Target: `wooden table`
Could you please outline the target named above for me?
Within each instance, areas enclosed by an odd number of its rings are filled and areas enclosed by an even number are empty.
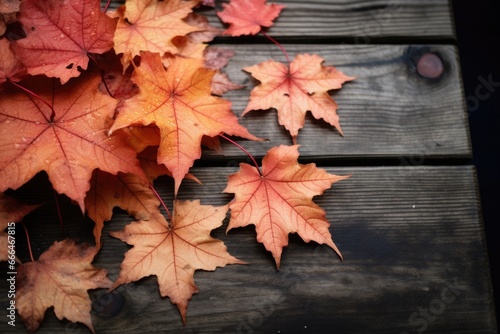
[[[189,303],[187,327],[183,328],[177,309],[168,299],[160,297],[155,276],[118,288],[107,308],[100,307],[109,300],[99,299],[102,291],[90,292],[94,302],[93,322],[97,333],[420,333],[497,333],[475,169],[468,162],[472,155],[450,2],[446,0],[418,1],[407,0],[355,1],[325,0],[307,1],[285,0],[286,9],[268,33],[284,44],[290,54],[315,53],[325,58],[325,65],[333,65],[356,79],[332,94],[338,103],[344,138],[329,126],[308,116],[298,138],[302,163],[314,162],[334,174],[352,174],[351,178],[338,183],[314,201],[326,210],[334,241],[345,256],[343,262],[327,247],[305,243],[293,234],[283,256],[281,270],[276,272],[272,256],[256,241],[254,228],[235,229],[225,236],[226,223],[212,235],[224,241],[230,253],[251,264],[227,266],[212,272],[196,271],[195,280],[200,290]],[[67,206],[62,213],[66,224],[64,232],[59,229],[49,194],[37,191],[48,181],[40,175],[22,190],[28,199],[45,198],[47,208],[27,217],[36,257],[56,239],[71,237],[84,242],[92,229],[92,222],[79,216],[78,208]],[[179,199],[201,199],[203,204],[222,205],[231,200],[231,195],[222,193],[229,175],[237,170],[236,165],[248,160],[237,148],[223,144],[224,157],[207,151],[192,172],[204,183],[182,182]],[[225,95],[233,104],[233,109],[238,116],[247,105],[249,93],[256,83],[240,69],[268,59],[284,61],[284,56],[276,46],[261,37],[237,39],[219,38],[216,44],[232,48],[237,53],[226,70],[232,80],[248,87]],[[270,142],[241,142],[247,149],[260,159],[272,145],[292,144],[288,133],[278,125],[275,111],[251,113],[240,120],[256,136],[269,138]],[[121,261],[129,246],[108,236],[94,265],[107,269],[112,280],[116,279]],[[88,333],[87,327],[57,320],[49,309],[39,333]],[[427,53],[438,55],[445,66],[440,78],[426,78],[417,71],[418,60]],[[118,209],[112,221],[106,224],[103,234],[121,229],[132,219]],[[166,203],[172,203],[173,182],[161,178],[157,186]],[[0,325],[1,333],[23,333],[24,327],[7,328],[5,318]],[[223,27],[214,15],[209,18],[214,25]],[[6,282],[1,280],[0,291],[5,291]],[[0,298],[5,306],[6,294],[1,293]]]

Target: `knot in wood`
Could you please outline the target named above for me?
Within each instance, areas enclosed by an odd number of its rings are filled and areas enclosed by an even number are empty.
[[[433,53],[424,53],[420,58],[417,63],[417,70],[418,74],[425,78],[430,79],[437,79],[443,74],[444,70],[444,66],[442,61],[440,57]]]

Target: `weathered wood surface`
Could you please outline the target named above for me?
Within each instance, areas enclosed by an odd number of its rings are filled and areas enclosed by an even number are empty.
[[[485,262],[483,231],[474,168],[469,166],[443,167],[418,167],[389,167],[326,168],[329,172],[341,175],[352,174],[350,178],[337,183],[314,201],[324,208],[331,225],[331,232],[345,259],[342,263],[332,250],[314,243],[307,244],[293,235],[290,244],[284,251],[281,271],[277,272],[271,256],[255,239],[254,228],[235,229],[224,235],[227,222],[212,235],[223,240],[231,254],[251,264],[247,265],[233,265],[210,272],[196,271],[195,281],[200,290],[189,303],[187,325],[184,330],[178,312],[168,299],[160,297],[155,276],[120,287],[117,291],[124,299],[123,309],[112,317],[104,317],[115,305],[102,308],[103,301],[94,303],[93,319],[97,333],[325,333],[325,329],[337,333],[414,333],[426,324],[430,333],[494,333],[489,280]],[[228,175],[237,169],[231,168],[200,168],[193,171],[205,185],[185,182],[180,190],[179,199],[201,198],[202,204],[223,205],[233,197],[229,194],[220,194],[226,185]],[[111,280],[117,279],[120,261],[130,246],[109,236],[107,232],[121,229],[132,219],[118,211],[112,221],[105,226],[103,247],[94,265],[108,269]],[[55,218],[39,216],[29,225],[35,250],[47,247],[42,240],[82,235],[91,225],[76,221],[68,222],[64,235],[58,227]],[[50,310],[39,333],[62,333],[64,329],[71,333],[88,333],[86,327],[58,321]],[[173,184],[164,178],[157,187],[167,203],[171,203]],[[23,333],[24,327],[8,328],[1,322],[1,333]],[[428,320],[418,312],[426,309],[428,313]],[[95,300],[102,290],[91,293]],[[1,294],[2,304],[6,296]]]
[[[354,38],[355,43],[369,43],[372,38],[392,36],[420,37],[454,38],[453,22],[451,18],[450,8],[448,0],[428,1],[402,0],[360,0],[354,1],[326,0],[303,1],[299,0],[275,1],[286,6],[282,13],[270,31],[273,36],[298,36],[347,37]],[[214,25],[220,25],[218,18],[214,17],[211,21]]]
[[[373,38],[388,37],[455,39],[452,17],[448,0],[358,0],[354,1],[332,0],[317,0],[311,1],[295,0],[274,1],[286,6],[269,32],[273,36],[298,38],[307,36],[322,37],[347,37],[355,43],[366,44],[372,42]],[[222,29],[224,25],[212,10],[200,10],[199,12],[208,17],[211,24]],[[217,0],[216,5],[217,10],[222,10],[222,3],[229,2]],[[113,1],[111,8],[115,8],[125,1]]]
[[[414,156],[439,158],[446,157],[458,157],[467,158],[471,156],[466,109],[461,87],[460,70],[456,48],[448,45],[372,45],[368,46],[352,45],[313,45],[287,44],[286,48],[291,56],[301,53],[316,53],[325,59],[324,65],[333,65],[347,75],[357,77],[354,81],[346,83],[343,88],[331,94],[339,105],[340,123],[344,133],[344,138],[330,125],[307,114],[305,126],[299,133],[297,142],[301,145],[301,156],[319,158],[354,158]],[[245,85],[245,89],[229,92],[223,96],[233,102],[233,111],[240,116],[248,103],[250,91],[258,82],[241,69],[268,60],[285,61],[285,57],[273,43],[263,45],[219,45],[233,49],[237,53],[225,70],[229,77],[238,84]],[[247,127],[251,133],[261,138],[270,139],[268,143],[243,141],[244,147],[257,156],[263,156],[270,147],[282,144],[291,144],[292,140],[287,130],[278,124],[276,110],[264,111],[252,111],[240,118],[240,123]],[[439,55],[445,66],[445,73],[439,79],[427,79],[417,74],[416,65],[421,55],[428,52]],[[235,147],[226,143],[224,153],[226,157],[242,159],[244,155]]]
[[[344,263],[330,249],[313,243],[307,244],[294,235],[284,252],[281,271],[277,273],[271,256],[255,239],[254,228],[236,229],[225,235],[224,226],[214,231],[213,236],[224,241],[232,255],[251,263],[245,266],[228,266],[212,272],[197,271],[194,278],[200,290],[188,305],[188,325],[183,329],[178,311],[168,299],[160,297],[155,276],[118,288],[115,300],[97,299],[104,291],[91,291],[94,302],[93,321],[97,333],[415,333],[497,333],[474,169],[470,166],[416,166],[438,158],[469,158],[471,154],[457,52],[448,42],[454,39],[450,2],[445,0],[420,1],[406,0],[345,1],[335,0],[307,1],[279,1],[287,6],[269,33],[283,41],[290,55],[306,52],[319,54],[325,61],[357,79],[331,95],[337,100],[345,137],[341,137],[328,125],[309,116],[298,138],[302,158],[329,166],[361,158],[376,165],[382,159],[401,158],[401,167],[325,167],[329,172],[354,175],[336,185],[314,201],[326,210],[334,240],[344,255]],[[20,191],[27,201],[48,203],[26,218],[36,258],[55,241],[70,237],[82,242],[92,240],[92,223],[65,200],[61,203],[65,229],[61,230],[46,178],[39,176]],[[216,45],[234,49],[237,53],[226,70],[232,80],[248,87],[225,95],[233,104],[233,109],[238,116],[247,104],[249,92],[256,83],[241,68],[269,59],[285,61],[277,47],[260,38],[249,38],[246,44],[233,43],[222,37]],[[178,194],[181,199],[201,199],[203,204],[223,205],[232,199],[232,195],[221,193],[233,168],[201,167],[192,171],[205,185],[184,181]],[[270,146],[292,143],[288,133],[277,124],[275,111],[254,111],[240,120],[253,134],[272,140],[264,143],[240,142],[254,154],[261,158]],[[124,227],[131,219],[117,209],[114,219],[106,224],[104,245],[94,264],[109,270],[111,280],[116,279],[123,255],[130,247],[106,234]],[[437,53],[446,65],[442,78],[431,80],[419,76],[415,69],[420,55],[425,52]],[[38,333],[89,333],[86,327],[58,320],[50,309]],[[247,159],[234,147],[224,144],[225,158],[205,150],[202,162],[209,166],[225,160],[228,167]],[[173,184],[164,178],[157,187],[168,204],[172,202]],[[19,318],[16,328],[0,321],[0,333],[25,333]],[[18,257],[28,260],[27,249],[18,248]],[[18,230],[18,245],[26,244],[22,233]],[[1,293],[0,305],[6,305],[7,294]],[[209,21],[222,27],[213,13]],[[6,281],[1,279],[0,291],[6,291]],[[401,45],[381,45],[385,41],[395,41]],[[0,267],[1,272],[7,272],[4,262]]]
[[[466,111],[462,90],[457,49],[452,45],[367,45],[372,37],[383,36],[418,37],[433,41],[432,37],[449,37],[453,35],[451,10],[448,1],[413,1],[409,0],[387,1],[347,1],[324,0],[320,1],[281,1],[287,6],[269,33],[274,36],[288,36],[295,44],[286,44],[286,49],[292,57],[298,53],[316,53],[325,59],[325,65],[334,65],[346,74],[358,78],[341,89],[331,93],[339,105],[340,121],[345,137],[341,137],[331,126],[320,120],[316,120],[308,113],[305,126],[299,133],[298,142],[302,147],[301,153],[303,158],[327,159],[332,158],[397,158],[401,157],[436,158],[470,158],[472,154],[469,141]],[[223,95],[233,103],[233,111],[239,116],[247,105],[250,91],[258,82],[241,69],[269,59],[285,62],[285,57],[275,45],[266,40],[261,44],[216,44],[233,50],[237,53],[225,70],[233,81],[247,87],[227,94]],[[257,157],[262,157],[270,147],[283,143],[292,143],[287,131],[278,124],[275,111],[254,111],[242,118],[241,123],[257,136],[271,140],[265,143],[244,142],[244,146]],[[416,68],[420,56],[426,52],[431,52],[440,56],[445,66],[445,73],[439,79],[425,79],[417,73]],[[367,40],[361,39],[352,40],[349,44],[332,44],[325,40],[325,44],[297,44],[311,41],[303,36],[369,36]],[[206,150],[206,159],[240,160],[245,158],[244,154],[234,146],[224,143],[224,158]],[[210,18],[211,23],[223,28],[212,9],[200,11]],[[378,29],[371,26],[375,21],[384,28]],[[124,2],[112,1],[113,8]],[[252,37],[247,37],[247,41],[257,41]],[[222,7],[221,2],[217,1],[217,8]]]

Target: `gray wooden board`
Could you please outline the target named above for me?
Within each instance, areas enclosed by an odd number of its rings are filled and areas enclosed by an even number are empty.
[[[339,105],[338,112],[344,134],[344,138],[330,125],[307,114],[305,126],[299,133],[297,142],[301,145],[301,156],[319,158],[397,157],[402,156],[435,157],[470,157],[471,153],[466,110],[462,89],[457,51],[455,47],[446,45],[308,45],[286,44],[286,48],[292,57],[299,53],[315,53],[325,59],[324,64],[335,66],[345,74],[357,78],[331,94]],[[232,102],[235,114],[240,115],[248,103],[250,92],[258,83],[243,68],[271,59],[284,62],[286,58],[273,43],[266,45],[217,45],[233,49],[236,53],[225,70],[231,80],[247,88],[226,93],[224,97]],[[269,139],[269,143],[242,141],[242,145],[256,156],[263,156],[270,147],[282,144],[290,144],[292,140],[287,130],[278,124],[276,110],[264,111],[252,111],[240,118],[240,123],[248,128],[250,132],[259,137]],[[438,54],[443,60],[445,71],[440,79],[425,79],[416,72],[416,64],[421,55],[427,52]],[[243,152],[227,143],[223,147],[226,158],[243,158]],[[213,154],[206,152],[207,159]]]
[[[286,0],[284,1],[269,1],[269,3],[279,3],[286,6],[272,27],[266,31],[273,36],[325,36],[354,37],[352,41],[367,44],[375,37],[399,36],[410,37],[430,37],[451,38],[455,37],[450,5],[448,0],[429,1],[401,0],[367,0],[363,1],[321,0],[308,1],[298,0]],[[215,25],[224,28],[217,16],[209,21]]]
[[[278,3],[286,6],[273,26],[266,31],[273,36],[300,37],[314,36],[325,37],[351,37],[353,42],[365,44],[370,43],[372,38],[383,37],[404,37],[455,38],[451,8],[449,0],[366,0],[362,1],[322,0],[309,1],[299,0],[285,0],[281,1],[269,1],[269,3]],[[216,15],[213,9],[197,10],[197,12],[208,17],[211,24],[222,29],[226,27]],[[115,8],[125,1],[113,1],[111,8]],[[228,3],[228,1],[216,1],[218,10],[222,9],[221,3]]]
[[[98,316],[108,311],[94,305],[93,319],[97,333],[324,333],[414,333],[425,328],[428,333],[496,333],[486,258],[475,171],[472,166],[441,167],[421,166],[417,167],[370,167],[326,168],[329,172],[341,175],[352,174],[350,178],[337,183],[323,195],[315,198],[315,202],[325,209],[334,240],[346,258],[342,263],[330,248],[311,243],[307,244],[294,234],[290,238],[290,245],[284,250],[281,269],[277,273],[272,258],[262,245],[256,242],[254,229],[250,227],[232,230],[225,235],[226,222],[211,235],[224,241],[232,255],[250,263],[246,265],[233,265],[210,272],[196,271],[194,280],[201,291],[189,301],[187,326],[183,329],[178,312],[168,299],[160,297],[155,276],[116,289],[125,301],[122,310],[114,317]],[[62,234],[53,211],[47,210],[27,218],[36,257],[54,240],[70,236],[84,239],[92,227],[88,221],[66,220],[66,230]],[[236,168],[200,168],[193,171],[205,185],[187,181],[181,186],[178,199],[201,199],[202,204],[223,205],[232,199],[232,194],[222,194],[229,176]],[[130,247],[119,240],[109,237],[108,232],[122,229],[132,219],[118,210],[111,221],[105,225],[103,247],[94,265],[108,269],[111,280],[116,279],[123,255]],[[39,333],[88,333],[84,326],[58,321],[50,309]],[[156,186],[168,205],[172,202],[173,185],[169,179],[162,179]],[[0,333],[23,333],[24,329],[19,320],[15,328],[7,326],[5,321],[0,321]],[[26,261],[26,250],[18,249],[19,256]],[[0,291],[6,291],[6,280],[0,280]],[[95,301],[103,291],[92,291],[92,297]],[[0,295],[1,305],[6,305],[6,293]],[[19,229],[18,238],[23,239]]]

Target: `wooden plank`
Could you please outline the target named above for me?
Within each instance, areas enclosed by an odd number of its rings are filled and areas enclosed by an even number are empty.
[[[374,38],[385,37],[421,37],[451,39],[455,38],[451,8],[448,0],[429,0],[425,1],[403,0],[360,0],[354,1],[332,0],[316,0],[312,1],[292,0],[284,0],[280,1],[270,1],[270,3],[279,3],[286,6],[272,28],[267,31],[273,36],[292,37],[315,36],[320,37],[350,37],[354,43],[367,44]],[[213,9],[199,10],[199,13],[207,16],[211,24],[220,28],[225,27],[216,15]],[[222,10],[222,4],[229,1],[217,1],[217,9]],[[116,8],[122,1],[113,1],[112,8]]]
[[[360,0],[354,1],[326,0],[303,1],[299,0],[287,0],[283,1],[272,1],[286,6],[275,23],[268,31],[272,36],[295,37],[299,36],[352,37],[354,43],[368,44],[373,38],[382,37],[414,37],[455,38],[451,8],[448,0],[428,1],[398,0]],[[209,16],[212,25],[223,27],[218,18]]]
[[[333,65],[346,74],[357,78],[332,94],[339,106],[338,111],[344,137],[323,121],[314,119],[308,112],[305,126],[298,134],[298,143],[302,145],[301,150],[302,157],[343,158],[417,156],[423,158],[459,157],[468,159],[471,154],[465,103],[463,98],[457,50],[454,46],[440,45],[427,46],[413,45],[308,45],[286,44],[286,48],[292,57],[299,53],[316,53],[325,59],[324,65]],[[285,62],[284,56],[275,45],[228,45],[237,53],[225,70],[233,81],[239,84],[246,85],[245,89],[227,93],[223,96],[233,102],[233,111],[239,116],[246,107],[251,89],[259,83],[241,69],[270,59]],[[239,120],[256,136],[269,139],[271,142],[241,142],[255,156],[263,156],[270,147],[291,142],[290,134],[279,125],[275,111],[252,111]],[[444,74],[439,79],[426,79],[417,73],[416,64],[421,55],[428,52],[437,54],[443,61],[445,68]],[[226,157],[240,159],[244,156],[237,148],[225,144],[224,149]]]
[[[326,210],[334,240],[344,255],[344,263],[331,250],[313,243],[307,244],[292,235],[290,245],[284,251],[281,271],[277,272],[271,257],[255,239],[254,228],[235,229],[225,236],[224,226],[214,231],[213,236],[225,242],[231,254],[251,264],[221,267],[214,272],[196,272],[195,280],[200,290],[189,303],[187,327],[183,328],[176,308],[166,299],[160,298],[155,277],[148,277],[139,282],[119,287],[117,296],[123,297],[123,307],[114,316],[106,317],[116,304],[110,303],[106,308],[96,307],[93,318],[97,333],[181,332],[186,333],[371,333],[413,333],[420,330],[443,333],[495,333],[492,301],[474,168],[470,166],[442,167],[388,167],[326,168],[330,172],[353,177],[338,183],[315,201]],[[193,171],[205,185],[186,182],[180,188],[179,199],[200,198],[203,204],[224,205],[233,195],[221,193],[233,168],[201,168]],[[90,224],[66,218],[66,231],[63,235],[57,225],[55,216],[48,217],[42,213],[27,219],[36,256],[49,245],[52,237],[79,236],[89,232]],[[108,237],[107,232],[122,229],[131,219],[118,211],[112,221],[106,224],[104,245],[94,264],[108,269],[111,280],[116,279],[121,259],[129,247],[117,239]],[[85,327],[57,321],[52,311],[48,311],[39,333],[71,332],[88,333]],[[168,204],[172,202],[173,185],[170,180],[164,179],[156,186]],[[14,328],[1,321],[0,328],[1,333],[23,333],[24,329],[20,323]],[[0,281],[0,291],[5,291],[5,280]],[[5,305],[6,294],[1,294],[1,305]],[[26,254],[19,248],[20,256],[26,261]],[[102,291],[92,291],[95,300]]]

